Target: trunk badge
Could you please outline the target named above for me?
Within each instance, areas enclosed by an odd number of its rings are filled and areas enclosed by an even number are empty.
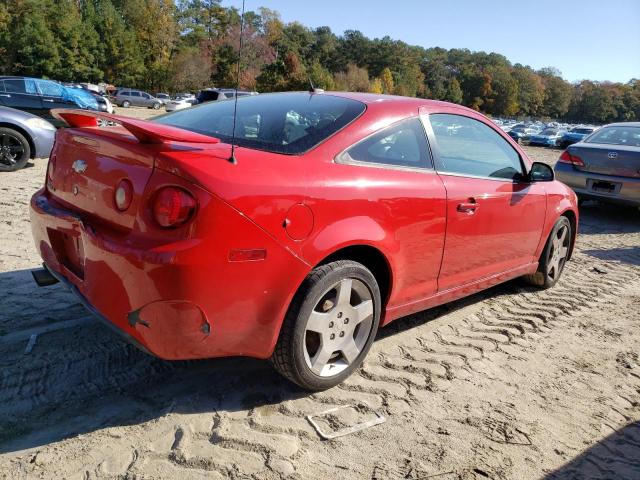
[[[610,159],[614,159],[617,158],[618,154],[617,152],[609,152],[608,154],[608,158]]]
[[[77,173],[83,173],[85,172],[87,168],[87,163],[83,160],[79,159],[74,161],[72,165],[72,169]]]

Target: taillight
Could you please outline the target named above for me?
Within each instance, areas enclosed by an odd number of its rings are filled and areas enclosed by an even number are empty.
[[[565,150],[561,155],[558,160],[559,162],[564,163],[570,164],[581,167],[584,167],[585,165],[583,161],[580,157],[575,155],[571,155],[568,151],[569,150]]]
[[[156,194],[153,206],[153,214],[156,221],[160,226],[168,228],[172,227],[176,227],[185,223],[191,218],[196,208],[196,200],[191,194],[184,190],[176,187],[164,187]]]
[[[128,209],[131,204],[133,196],[133,187],[130,181],[126,179],[122,179],[117,185],[114,194],[114,201],[116,208],[120,211],[124,211]]]

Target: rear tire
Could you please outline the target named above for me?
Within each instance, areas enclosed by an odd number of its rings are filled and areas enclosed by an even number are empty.
[[[545,246],[540,256],[538,270],[533,274],[524,276],[525,280],[529,283],[542,289],[546,289],[554,286],[558,281],[564,269],[569,252],[572,236],[572,230],[571,225],[567,217],[561,216],[556,222],[550,234]]]
[[[31,149],[28,140],[20,132],[10,128],[4,127],[0,129],[0,172],[9,172],[16,171],[23,168],[27,163],[31,156]]]
[[[127,108],[129,108],[131,104],[130,103],[129,101],[123,101],[122,103],[122,107]]]
[[[305,389],[313,391],[325,390],[339,384],[361,365],[377,333],[381,311],[381,300],[379,287],[373,274],[361,264],[348,260],[341,260],[316,267],[306,278],[293,299],[286,316],[271,361],[277,371],[291,381]]]

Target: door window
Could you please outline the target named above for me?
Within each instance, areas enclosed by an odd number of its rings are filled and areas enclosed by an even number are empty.
[[[474,177],[518,180],[523,177],[522,163],[519,154],[503,137],[490,127],[482,122],[462,115],[442,114],[430,114],[429,119],[436,139],[438,155],[436,167],[440,172],[457,174]]]
[[[418,118],[410,118],[388,127],[353,146],[339,156],[337,160],[344,162],[355,161],[393,166],[426,168],[430,166],[428,146],[422,124]]]
[[[131,91],[129,95],[133,97],[140,97],[140,92],[132,91]]]
[[[4,81],[6,92],[11,93],[27,93],[25,85],[25,81],[22,79],[9,79]]]
[[[141,96],[145,99],[150,99],[150,95],[146,93],[141,93]]]
[[[64,92],[64,87],[57,83],[51,81],[41,80],[37,80],[37,86],[42,96],[47,96],[62,97]]]

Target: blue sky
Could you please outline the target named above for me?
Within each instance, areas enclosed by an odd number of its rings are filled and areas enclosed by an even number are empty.
[[[640,78],[640,0],[533,0],[525,1],[487,0],[447,0],[443,1],[413,0],[262,0],[246,0],[246,10],[255,10],[262,5],[279,11],[284,22],[298,21],[307,26],[314,27],[326,25],[339,34],[348,29],[359,30],[371,38],[388,36],[424,47],[464,48],[496,52],[504,55],[513,63],[522,63],[537,69],[547,66],[558,67],[566,80],[573,81],[584,79],[626,82],[632,78]],[[241,0],[224,0],[223,5],[241,7]]]

